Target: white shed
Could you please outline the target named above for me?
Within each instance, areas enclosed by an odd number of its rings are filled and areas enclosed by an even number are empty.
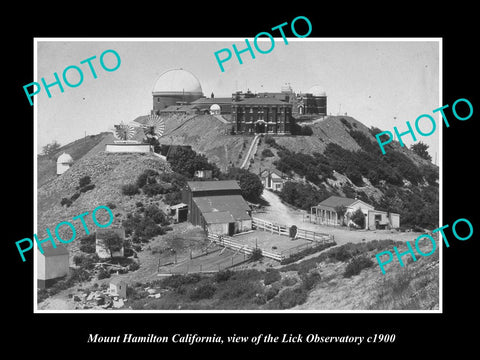
[[[69,252],[67,248],[62,245],[58,244],[56,248],[52,246],[47,246],[43,247],[43,255],[37,248],[37,286],[42,289],[51,286],[57,280],[67,275],[69,270]]]
[[[64,153],[60,155],[57,159],[57,175],[60,175],[67,171],[73,163],[73,158],[68,154],[64,152]]]

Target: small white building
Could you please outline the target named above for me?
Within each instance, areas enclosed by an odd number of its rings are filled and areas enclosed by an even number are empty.
[[[259,176],[263,185],[265,189],[269,189],[275,191],[282,191],[284,185],[288,178],[285,174],[280,171],[276,169],[265,169],[260,172]]]
[[[109,287],[109,292],[111,295],[118,296],[122,298],[126,298],[127,296],[127,285],[125,281],[121,279],[117,278],[111,281]]]
[[[73,163],[73,158],[68,154],[64,152],[64,153],[60,155],[57,159],[57,175],[60,175],[67,171]]]
[[[110,252],[103,242],[102,237],[107,233],[113,232],[117,234],[124,242],[125,238],[125,230],[122,226],[118,228],[97,229],[96,234],[96,252],[99,258],[110,258]],[[113,253],[112,256],[115,257],[124,257],[124,246],[120,250]]]
[[[318,205],[311,208],[311,221],[319,224],[336,226],[344,224],[349,225],[351,222],[350,218],[359,208],[365,216],[365,225],[364,229],[374,230],[377,229],[394,229],[400,227],[400,218],[399,214],[375,210],[373,206],[366,203],[362,200],[336,196],[332,196],[319,203]],[[338,209],[343,206],[345,209],[345,213],[342,218],[338,213]]]
[[[37,247],[37,286],[41,289],[51,286],[59,279],[68,275],[69,267],[69,252],[67,248],[58,243],[56,249],[51,246],[46,246],[42,247],[43,251],[43,255]]]
[[[221,107],[217,104],[213,104],[211,105],[209,110],[211,115],[220,115],[221,113]]]

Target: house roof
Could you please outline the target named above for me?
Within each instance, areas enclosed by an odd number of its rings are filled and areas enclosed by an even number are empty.
[[[194,197],[193,200],[201,212],[208,224],[208,219],[227,219],[229,215],[223,214],[214,214],[206,215],[209,213],[229,212],[234,220],[250,220],[251,218],[247,212],[251,209],[248,204],[241,195],[221,195],[217,196]]]
[[[232,98],[230,97],[221,97],[217,98],[201,98],[191,102],[191,104],[231,104],[232,102]]]
[[[217,212],[203,213],[202,214],[207,224],[211,224],[226,223],[234,222],[235,220],[232,214],[228,211],[215,211]]]
[[[170,209],[180,209],[188,206],[189,205],[182,203],[181,203],[174,205],[170,206]]]
[[[110,282],[110,284],[118,285],[119,284],[126,284],[125,280],[124,280],[121,278],[118,277],[113,279]]]
[[[273,98],[265,97],[253,97],[251,98],[247,98],[243,100],[235,102],[235,104],[244,105],[283,105],[287,106],[292,104]]]
[[[64,255],[69,255],[69,253],[68,249],[64,246],[60,244],[58,244],[56,248],[53,248],[53,246],[46,246],[42,247],[43,251],[43,256],[48,257]],[[38,250],[40,254],[41,254],[39,250]]]
[[[282,172],[275,168],[271,169],[265,169],[260,172],[260,177],[264,178],[269,176],[269,174],[273,173],[281,177],[282,178],[286,178],[287,176],[286,174]]]
[[[187,183],[189,188],[193,191],[200,191],[221,190],[240,190],[240,186],[238,184],[236,180],[222,180],[220,181],[188,181]]]
[[[317,206],[322,208],[326,208],[334,210],[335,208],[339,206],[343,206],[348,207],[359,200],[344,197],[334,196],[330,196],[330,197],[319,203]]]

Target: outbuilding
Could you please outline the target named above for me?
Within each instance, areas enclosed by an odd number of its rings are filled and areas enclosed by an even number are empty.
[[[127,285],[125,281],[119,278],[115,278],[110,282],[109,287],[109,291],[112,295],[121,297],[122,298],[126,298],[127,296]]]
[[[67,171],[73,163],[73,158],[68,154],[64,152],[57,159],[57,175],[60,175]]]
[[[43,255],[37,248],[37,286],[41,289],[52,286],[58,280],[68,275],[69,269],[69,252],[67,248],[61,244],[57,244],[56,249],[51,246],[43,246]]]

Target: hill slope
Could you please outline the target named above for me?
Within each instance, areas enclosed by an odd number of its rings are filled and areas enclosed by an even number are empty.
[[[85,234],[79,219],[72,222],[72,218],[88,211],[91,214],[97,206],[111,204],[115,205],[113,212],[115,216],[112,226],[119,225],[125,214],[135,207],[135,202],[140,200],[147,202],[145,195],[137,195],[130,197],[121,194],[121,185],[134,182],[140,173],[147,169],[153,169],[159,172],[171,172],[169,164],[153,154],[120,154],[100,152],[85,157],[75,162],[69,170],[38,188],[38,235],[41,240],[46,236],[45,228],[49,228],[53,231],[56,225],[62,221],[69,221],[75,224],[77,231],[77,237]],[[80,178],[90,175],[91,183],[95,185],[93,189],[83,193],[74,201],[69,208],[60,204],[62,198],[68,198],[76,193]],[[89,229],[95,229],[91,216],[84,217]],[[103,211],[98,213],[100,223],[106,223],[108,219]],[[65,235],[65,239],[70,239],[71,233]],[[61,230],[69,229],[65,225]],[[103,220],[100,215],[105,215]]]

